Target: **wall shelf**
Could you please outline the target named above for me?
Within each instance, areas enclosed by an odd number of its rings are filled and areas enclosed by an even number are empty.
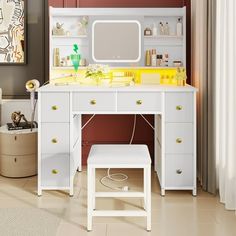
[[[153,40],[162,39],[179,39],[183,40],[183,36],[171,35],[159,35],[155,36],[144,36],[144,39],[149,39]]]
[[[69,35],[71,36],[65,35],[52,35],[52,39],[69,39],[82,38],[83,39],[84,38],[88,38],[88,36],[86,35]]]

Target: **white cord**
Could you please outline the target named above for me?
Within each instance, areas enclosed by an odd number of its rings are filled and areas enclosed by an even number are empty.
[[[93,114],[86,123],[82,126],[81,130],[83,130],[90,122],[93,118],[94,118],[95,114]]]
[[[107,175],[103,177],[100,179],[100,183],[104,186],[113,190],[117,190],[119,191],[123,189],[123,187],[112,187],[104,183],[104,180],[107,179],[111,180],[115,182],[122,182],[128,179],[128,176],[126,174],[122,173],[118,173],[110,174],[110,172],[111,168],[110,167],[107,171]],[[119,178],[116,177],[120,176],[119,177]]]
[[[144,116],[145,115],[140,114],[141,116],[152,129],[155,130],[155,129],[152,125]]]
[[[131,138],[129,144],[132,144],[134,137],[136,126],[136,121],[137,117],[135,113],[134,117],[133,128]]]

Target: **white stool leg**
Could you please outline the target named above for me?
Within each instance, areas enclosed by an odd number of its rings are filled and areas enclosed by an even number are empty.
[[[149,166],[145,168],[147,182],[146,180],[146,189],[147,187],[146,194],[146,203],[147,219],[147,231],[151,231],[151,167],[149,164]]]
[[[92,169],[88,164],[87,171],[87,230],[90,231],[92,230],[92,211],[93,203],[92,198],[93,178]]]
[[[144,196],[143,200],[144,206],[143,205],[144,209],[145,211],[146,209],[146,205],[147,207],[146,203],[147,204],[146,200],[147,198],[147,175],[144,167],[143,169],[143,188]]]
[[[96,189],[96,168],[93,168],[92,171],[93,175],[92,180],[93,180],[93,184],[92,189],[93,187],[92,191],[93,205],[93,210],[95,210],[96,206],[96,199],[95,195]]]

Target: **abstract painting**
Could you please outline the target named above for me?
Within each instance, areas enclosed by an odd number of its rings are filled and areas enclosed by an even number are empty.
[[[25,0],[0,0],[0,63],[3,64],[25,64],[26,60],[25,55],[26,55],[25,50],[26,50],[25,43],[26,28],[25,13]]]

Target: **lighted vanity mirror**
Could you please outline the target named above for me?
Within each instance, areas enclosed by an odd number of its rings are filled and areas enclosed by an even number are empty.
[[[95,20],[92,25],[92,57],[95,62],[109,62],[113,63],[126,62],[139,62],[141,58],[141,25],[139,21],[135,20]]]

